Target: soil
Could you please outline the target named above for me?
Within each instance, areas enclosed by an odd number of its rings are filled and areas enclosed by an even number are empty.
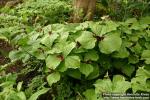
[[[10,59],[1,55],[0,56],[0,65],[3,65],[10,62]]]
[[[22,0],[0,0],[0,6],[4,6],[13,7],[20,3],[22,3]]]
[[[0,39],[0,51],[5,51],[3,52],[9,53],[12,49],[13,51],[13,47],[6,41],[2,39]],[[0,65],[2,65],[6,64],[10,62],[10,59],[6,57],[0,52]]]
[[[0,65],[4,65],[10,62],[11,62],[11,60],[5,56],[2,52],[6,53],[7,55],[10,51],[14,50],[13,46],[8,42],[3,39],[0,39],[0,51],[3,51],[1,52],[0,53]],[[17,72],[21,71],[23,64],[21,61],[16,61],[15,63],[11,65],[6,68],[6,73],[10,73]]]
[[[16,61],[15,63],[7,67],[5,71],[7,73],[18,73],[23,69],[23,65],[22,61]]]
[[[10,43],[9,43],[6,41],[2,39],[0,39],[0,49],[6,52],[11,52],[9,51],[13,50],[13,48]]]

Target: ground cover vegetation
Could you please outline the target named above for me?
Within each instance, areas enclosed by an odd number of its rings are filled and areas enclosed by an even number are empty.
[[[6,0],[5,2],[0,0],[0,75],[0,100],[103,100],[103,93],[150,93],[150,15],[150,2],[146,0],[93,0],[93,3],[87,3],[92,1],[90,0],[74,0],[76,1],[70,0]]]

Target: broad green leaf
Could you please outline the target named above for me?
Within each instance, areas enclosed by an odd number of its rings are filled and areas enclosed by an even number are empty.
[[[102,53],[109,54],[115,51],[119,51],[120,48],[122,43],[122,39],[120,37],[117,33],[111,33],[113,34],[109,34],[105,36],[104,40],[99,42],[99,48]]]
[[[70,76],[76,79],[81,79],[81,72],[77,69],[69,69],[69,71],[68,69],[66,73]]]
[[[77,54],[88,52],[88,50],[80,47],[78,48],[76,48],[71,52],[75,53],[79,53]]]
[[[128,41],[132,41],[132,42],[136,43],[138,40],[139,39],[139,36],[138,35],[135,35],[135,32],[134,35],[132,34],[131,35],[128,35],[129,39]],[[137,33],[136,33],[137,34]]]
[[[2,39],[8,41],[7,37],[3,36],[5,35],[0,34],[0,39]]]
[[[84,60],[87,61],[92,60],[93,61],[97,61],[99,59],[99,55],[98,55],[97,51],[93,50],[88,51],[86,54],[85,52]]]
[[[99,66],[94,64],[93,67],[93,72],[88,75],[87,79],[90,80],[91,80],[96,78],[100,75]]]
[[[101,26],[99,22],[95,23],[97,22],[90,22],[90,25],[89,25],[92,31],[93,32],[98,35],[102,34],[101,33],[102,27],[103,29],[102,24]]]
[[[132,34],[132,30],[127,27],[129,26],[122,26],[121,28],[124,33],[128,34]]]
[[[128,64],[128,61],[123,59],[122,60],[116,59],[115,60],[113,63],[113,67],[114,67],[119,70],[126,75],[130,77],[131,77],[132,74],[135,70],[135,66],[133,66],[130,64]]]
[[[112,66],[112,64],[110,63],[112,63],[111,60],[110,56],[108,55],[103,54],[99,54],[99,61],[102,66],[104,70],[107,70],[111,68]]]
[[[106,25],[104,26],[103,27],[101,31],[101,35],[103,35],[109,32],[117,30],[117,27],[120,25],[118,23],[111,21],[106,21]]]
[[[58,67],[61,62],[63,60],[57,55],[49,55],[46,59],[46,66],[51,69],[56,69],[57,67],[57,65]]]
[[[62,53],[64,50],[64,48],[67,44],[67,42],[61,41],[63,42],[59,42],[54,44],[52,49],[48,51],[47,50],[47,54],[51,54]]]
[[[16,94],[18,95],[17,96],[21,98],[21,100],[27,100],[26,97],[25,93],[24,92],[20,92]]]
[[[81,24],[79,23],[72,23],[65,25],[65,26],[63,30],[63,32],[73,32],[74,33],[79,30],[80,29],[76,28]],[[78,30],[77,30],[77,29],[78,29]]]
[[[136,93],[138,90],[143,91],[150,92],[150,89],[148,84],[147,83],[147,79],[149,79],[150,77],[150,73],[149,72],[150,70],[148,70],[144,67],[140,67],[136,72],[136,77],[131,80],[131,84],[133,92],[134,93]]]
[[[145,42],[145,47],[150,50],[150,42]]]
[[[69,36],[69,32],[60,32],[62,33],[58,33],[60,34],[60,38],[58,38],[60,42],[65,41],[67,40]]]
[[[64,47],[64,52],[63,53],[64,57],[68,56],[73,49],[75,48],[76,44],[77,43],[73,42],[69,44]]]
[[[118,69],[119,70],[125,66],[126,66],[127,62],[125,59],[113,59],[116,61],[112,62],[114,68]]]
[[[87,78],[89,74],[93,72],[93,66],[90,64],[81,63],[80,68],[79,69],[81,73],[83,73]]]
[[[136,30],[138,30],[142,29],[141,24],[140,26],[139,22],[134,22],[129,29]]]
[[[144,17],[143,17],[140,19],[140,23],[143,24],[150,24],[150,17],[148,16]]]
[[[100,79],[98,80],[97,80],[95,84],[94,83],[95,89],[96,94],[107,93],[108,92],[112,92],[112,83],[110,79],[102,79],[104,80]]]
[[[21,100],[21,98],[17,95],[18,94],[13,91],[10,91],[10,93],[6,95],[5,100]]]
[[[136,43],[136,45],[129,49],[136,54],[141,54],[142,52],[142,48],[140,44],[139,43]]]
[[[18,34],[15,38],[14,40],[13,38],[14,43],[16,43],[21,46],[24,46],[28,44],[29,40],[29,36],[27,36],[23,34],[19,35]]]
[[[150,64],[150,50],[144,50],[141,56],[141,58],[143,61],[144,59],[146,64]]]
[[[49,34],[51,33],[47,33],[47,35],[46,33],[42,39],[41,38],[41,43],[50,48],[51,48],[51,47],[53,43],[57,38],[59,35],[55,33],[56,34],[53,33]]]
[[[112,92],[117,93],[125,93],[127,89],[128,90],[130,87],[131,89],[131,85],[130,82],[124,80],[126,79],[122,76],[118,75],[117,75],[113,77],[113,79],[112,83],[113,81]]]
[[[58,71],[63,72],[64,72],[68,69],[66,65],[65,67],[65,61],[61,62],[57,69]]]
[[[128,58],[128,62],[132,64],[135,64],[139,62],[139,57],[137,55],[133,55],[131,54]]]
[[[75,69],[80,67],[80,58],[77,56],[67,56],[65,60],[65,65],[67,68],[71,68]]]
[[[27,54],[24,52],[20,50],[13,50],[15,51],[11,51],[9,54],[9,58],[12,60],[20,60],[26,56]]]
[[[62,24],[52,24],[51,27],[52,32],[55,33],[63,32],[64,29],[64,25]]]
[[[33,94],[32,95],[28,100],[37,100],[39,96],[49,91],[49,89],[48,88],[44,88],[40,90],[39,90]]]
[[[52,27],[51,26],[53,25],[48,25],[46,26],[42,29],[42,30],[44,34],[48,34],[52,31]]]
[[[97,80],[95,84],[94,84],[96,89],[96,93],[100,93],[98,94],[103,93],[108,93],[106,92],[111,93],[109,92],[118,93],[125,93],[127,89],[128,90],[131,86],[130,82],[124,80],[126,79],[124,77],[119,75],[115,75],[113,78],[113,81],[112,81],[109,79],[102,79],[104,80],[101,79]]]
[[[42,60],[46,60],[44,59],[46,58],[44,52],[43,54],[42,50],[38,49],[36,50],[32,50],[30,53],[38,59]]]
[[[59,72],[55,72],[47,76],[47,81],[50,86],[52,86],[52,84],[56,83],[60,80],[60,76]]]
[[[138,21],[137,20],[136,18],[130,18],[126,20],[125,23],[128,24],[134,23]]]
[[[86,98],[86,100],[98,100],[97,97],[97,96],[94,89],[89,89],[84,92],[83,93],[83,94]]]
[[[39,31],[38,33],[34,32],[31,32],[28,37],[29,37],[28,44],[32,44],[36,42],[37,42],[38,38],[40,35]],[[23,37],[25,37],[24,35]],[[22,42],[22,39],[21,40]]]
[[[76,40],[76,42],[78,42],[82,45],[80,46],[86,49],[91,49],[95,47],[96,39],[94,38],[92,33],[87,31],[83,31],[81,34],[81,36],[79,36]]]
[[[87,21],[83,23],[80,23],[80,25],[76,27],[76,29],[77,31],[84,30],[88,28],[89,28],[89,23],[92,23],[88,21]]]
[[[135,71],[135,67],[131,65],[127,64],[128,65],[125,65],[121,67],[121,71],[128,76],[131,77],[132,73]]]
[[[116,58],[127,58],[129,55],[129,53],[126,48],[122,45],[120,49],[119,50],[119,51],[114,52],[112,56]]]

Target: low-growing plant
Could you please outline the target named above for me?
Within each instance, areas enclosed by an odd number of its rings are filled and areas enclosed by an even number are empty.
[[[150,28],[150,17],[145,17],[139,20],[134,18],[126,20],[125,22],[114,22],[110,20],[101,21],[97,22],[88,22],[72,24],[56,24],[48,25],[44,27],[37,29],[27,34],[22,33],[11,40],[15,44],[19,48],[9,53],[9,57],[12,61],[16,61],[20,60],[31,68],[38,74],[34,75],[44,75],[43,81],[40,81],[41,87],[36,82],[37,88],[35,92],[32,87],[35,82],[39,79],[30,79],[33,81],[30,83],[25,83],[32,86],[27,89],[28,92],[32,88],[31,91],[33,91],[33,95],[29,96],[30,100],[37,100],[38,96],[47,92],[51,90],[52,87],[53,92],[49,92],[53,95],[51,97],[55,98],[55,97],[59,100],[57,96],[60,94],[65,96],[65,94],[60,93],[61,87],[56,85],[64,78],[69,76],[71,80],[77,81],[74,88],[65,91],[67,92],[72,90],[74,95],[70,94],[70,95],[82,100],[84,97],[88,100],[99,100],[103,99],[102,93],[124,93],[128,92],[132,93],[143,92],[150,92],[149,81],[150,76],[149,72],[150,56],[150,34],[149,36]],[[2,95],[6,98],[4,93],[5,87],[3,87],[1,95]],[[3,86],[4,82],[0,86]],[[5,69],[6,67],[1,66]],[[54,92],[56,89],[56,93]]]

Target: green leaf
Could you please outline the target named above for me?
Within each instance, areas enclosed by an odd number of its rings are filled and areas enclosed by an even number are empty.
[[[112,64],[111,59],[109,55],[101,54],[99,56],[99,61],[102,66],[104,70],[107,70],[111,68],[112,66],[111,62]]]
[[[84,92],[83,93],[83,94],[86,98],[86,100],[98,100],[97,97],[97,96],[94,89],[89,89]]]
[[[140,19],[140,23],[143,24],[150,24],[150,17],[148,16],[144,17],[143,17]]]
[[[10,91],[10,93],[5,96],[5,100],[21,100],[21,98],[17,95],[18,94],[13,91]]]
[[[56,55],[49,55],[46,59],[46,65],[48,68],[55,69],[57,68],[57,65],[58,67],[61,62],[63,60]]]
[[[99,70],[99,66],[97,65],[93,65],[93,72],[89,74],[91,75],[88,75],[87,79],[90,80],[94,79],[98,77],[100,72]]]
[[[140,26],[139,22],[134,22],[129,29],[136,30],[138,30],[142,29],[141,24]]]
[[[0,34],[0,39],[2,39],[8,41],[7,37],[3,36],[5,35]]]
[[[101,31],[101,34],[99,35],[103,35],[109,32],[117,30],[117,27],[120,25],[118,23],[111,21],[106,21],[106,23],[105,21],[106,25],[103,25],[103,27]]]
[[[101,26],[99,22],[95,23],[97,22],[90,22],[90,27],[92,31],[93,32],[98,35],[102,34],[101,33],[101,31],[103,27],[102,24]]]
[[[47,76],[47,81],[50,86],[52,86],[52,84],[56,83],[60,80],[60,76],[59,72],[55,72]]]
[[[121,28],[124,33],[128,34],[132,34],[132,30],[127,27],[129,26],[122,26]]]
[[[20,60],[26,56],[27,54],[24,52],[20,50],[13,50],[15,51],[11,51],[9,54],[9,58],[12,60]]]
[[[46,26],[45,26],[42,30],[44,34],[49,34],[52,30],[52,25],[48,25]]]
[[[105,93],[109,92],[110,94],[110,92],[117,93],[125,93],[127,89],[129,89],[131,86],[130,82],[124,80],[126,79],[122,76],[120,75],[116,75],[113,77],[113,81],[112,81],[109,79],[102,79],[104,80],[101,79],[97,80],[95,84],[94,84],[96,89],[96,93]]]
[[[73,49],[75,48],[76,44],[77,43],[73,42],[69,44],[64,47],[64,52],[63,53],[64,57],[68,56]]]
[[[122,43],[122,39],[120,37],[117,33],[111,33],[113,34],[109,34],[105,36],[104,40],[99,42],[99,48],[102,53],[109,54],[115,51],[119,51],[120,48]]]
[[[72,23],[65,25],[65,26],[63,30],[63,32],[71,32],[75,33],[77,31],[82,29],[78,27],[81,25],[79,24],[81,23]],[[78,28],[79,28],[80,29],[78,29]]]
[[[57,69],[58,71],[63,72],[64,72],[68,69],[65,65],[65,61],[64,61],[62,62],[61,62]]]
[[[128,24],[134,23],[138,21],[137,20],[136,18],[130,18],[126,20],[125,23]]]
[[[145,45],[146,49],[149,49],[150,51],[150,42],[146,42]]]
[[[131,65],[127,64],[127,65],[121,67],[121,71],[128,76],[131,77],[132,73],[135,71],[135,67]]]
[[[28,44],[32,44],[36,42],[37,42],[38,38],[40,34],[39,31],[37,34],[34,30],[34,32],[30,33],[28,37],[29,37],[28,43]],[[28,39],[26,36],[21,36],[25,39]],[[21,40],[22,42],[22,39]]]
[[[61,32],[60,35],[59,41],[62,42],[62,41],[66,41],[68,39],[69,33],[70,32]]]
[[[142,48],[140,44],[139,43],[135,43],[137,44],[133,47],[129,49],[136,54],[141,54],[142,52]]]
[[[123,44],[120,49],[119,50],[119,51],[114,52],[112,56],[116,58],[127,58],[129,55],[129,53]]]
[[[20,91],[22,87],[23,82],[19,82],[17,86],[17,91]]]
[[[128,62],[132,64],[135,64],[139,62],[139,57],[137,55],[133,55],[131,54],[128,58]]]
[[[117,75],[113,77],[113,79],[112,83],[113,81],[112,92],[117,93],[125,93],[126,91],[127,90],[131,87],[131,86],[130,82],[124,80],[126,79],[124,77],[120,75]]]
[[[26,100],[26,96],[24,92],[21,92],[17,93],[17,96],[20,97],[21,100]]]
[[[37,100],[39,96],[49,91],[49,89],[48,88],[44,88],[44,89],[39,90],[32,95],[29,99],[30,100]]]
[[[66,73],[70,76],[76,79],[81,79],[81,74],[79,70],[77,69],[68,69]]]
[[[80,67],[80,58],[77,56],[67,56],[65,60],[65,65],[67,68],[71,68],[75,69]]]
[[[54,44],[52,49],[48,51],[47,50],[47,54],[51,54],[62,53],[64,50],[64,48],[67,44],[67,42],[62,41]]]
[[[30,53],[38,59],[41,60],[45,60],[45,56],[43,52],[41,51],[43,50],[38,49],[36,50],[32,50]]]
[[[63,32],[65,26],[62,24],[52,24],[51,27],[52,32],[55,33]]]
[[[81,36],[76,39],[76,42],[78,42],[82,45],[80,46],[86,49],[91,49],[95,47],[96,39],[94,38],[92,33],[87,31],[83,31],[81,34]]]
[[[146,64],[150,64],[150,50],[144,50],[141,56],[141,58],[143,61],[144,59]]]
[[[96,95],[97,94],[105,93],[112,92],[112,83],[110,79],[102,79],[104,80],[100,79],[98,80],[97,80],[95,84],[94,83]]]
[[[147,83],[147,79],[149,79],[150,77],[150,72],[149,74],[150,70],[146,69],[146,67],[140,67],[136,72],[136,77],[131,80],[131,84],[133,92],[134,93],[136,93],[138,90],[143,91],[150,92],[150,89],[148,84]],[[148,66],[147,66],[148,68],[150,67]]]
[[[81,69],[79,69],[81,73],[83,73],[87,78],[89,74],[93,72],[93,66],[90,64],[81,63],[80,68]]]
[[[46,34],[45,34],[41,40],[41,43],[50,48],[51,48],[51,47],[53,43],[57,38],[59,35],[55,33],[56,34],[50,33],[52,34],[48,33]]]
[[[88,51],[86,54],[85,52],[84,61],[90,61],[88,60],[97,61],[99,59],[99,55],[98,55],[97,51],[93,50]]]

